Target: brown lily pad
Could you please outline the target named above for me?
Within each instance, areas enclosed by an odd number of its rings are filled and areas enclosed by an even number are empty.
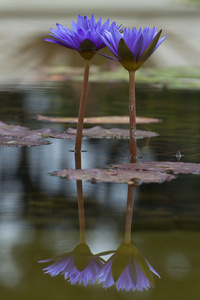
[[[30,130],[27,128],[22,126],[16,125],[9,125],[5,123],[1,122],[0,123],[0,135],[5,136],[22,138],[31,139],[35,139],[33,140],[41,139],[43,135],[44,136],[48,135],[51,131],[51,129],[32,130]]]
[[[129,116],[103,116],[101,117],[92,117],[84,118],[84,123],[87,124],[129,124]],[[45,121],[61,123],[77,123],[78,119],[76,118],[55,117],[49,117],[41,115],[37,115],[36,118],[40,121]],[[139,124],[156,123],[161,121],[160,119],[152,118],[140,117],[136,117],[136,123]]]
[[[2,122],[0,122],[0,135],[10,137],[14,137],[37,140],[40,139],[48,137],[72,139],[76,138],[74,134],[68,134],[65,132],[57,132],[49,128],[45,128],[36,130],[30,130],[27,128],[22,126],[16,125],[9,125]]]
[[[121,129],[119,128],[105,129],[99,126],[97,126],[87,129],[83,129],[83,138],[91,138],[108,139],[112,139],[116,138],[121,139],[129,139],[129,130]],[[66,132],[59,132],[51,130],[52,129],[44,129],[36,131],[41,135],[41,136],[53,138],[66,139],[75,139],[77,130],[72,128],[68,128]],[[159,135],[155,132],[147,131],[136,130],[136,137],[139,138],[146,138],[155,137]]]
[[[18,138],[26,136],[29,132],[29,130],[25,127],[17,125],[9,125],[5,123],[1,122],[0,123],[0,135],[5,136],[9,136],[20,137]]]
[[[49,144],[50,143],[44,140],[38,139],[37,140],[31,139],[18,138],[6,137],[2,137],[4,138],[0,138],[0,146],[15,147],[20,147],[25,146],[29,147],[33,146],[37,146]]]
[[[70,128],[66,132],[61,132],[55,131],[49,128],[45,128],[37,130],[30,130],[25,127],[17,125],[8,125],[0,121],[0,135],[10,137],[14,137],[27,139],[35,141],[44,138],[48,138],[71,139],[76,139],[76,129]],[[100,126],[96,126],[91,128],[83,130],[83,138],[112,138],[129,139],[129,130],[120,129],[118,128],[108,129],[104,129]],[[154,132],[137,130],[136,132],[137,138],[152,137],[158,136],[158,134]]]
[[[91,181],[92,183],[101,182],[126,183],[136,185],[143,183],[161,183],[165,181],[169,181],[176,178],[175,175],[179,173],[186,174],[190,173],[195,174],[200,174],[200,164],[196,164],[179,162],[139,162],[135,163],[132,163],[114,166],[110,168],[104,170],[98,169],[76,169],[78,170],[70,169],[66,169],[52,174],[70,180],[82,180]]]
[[[200,164],[191,163],[179,162],[139,162],[135,163],[130,163],[118,165],[112,165],[112,168],[114,168],[126,170],[136,170],[134,171],[142,170],[147,171],[145,170],[151,171],[155,171],[153,172],[159,171],[172,174],[191,174],[189,173],[196,174],[200,175]]]
[[[36,146],[49,144],[49,142],[44,140],[43,137],[47,135],[51,129],[43,129],[39,131],[35,130],[30,130],[27,128],[22,126],[16,125],[9,125],[2,122],[0,122],[0,135],[4,137],[0,137],[0,145],[3,146],[17,147],[26,146]]]
[[[166,173],[149,171],[137,171],[133,172],[132,170],[116,169],[108,169],[104,170],[98,169],[80,169],[76,170],[72,169],[67,169],[59,171],[52,174],[63,178],[67,178],[69,180],[83,180],[90,181],[93,183],[99,182],[122,183],[127,183],[136,185],[140,185],[142,183],[150,183],[154,182],[157,183],[161,183],[165,181],[169,181],[174,178],[174,176]]]
[[[129,137],[129,130],[117,128],[107,129],[105,129],[99,126],[97,126],[87,129],[83,129],[83,137],[94,138],[113,138],[128,139]],[[155,132],[147,131],[136,130],[136,137],[138,138],[151,137],[155,137],[159,135]],[[76,129],[69,128],[67,131],[67,133],[76,135]]]

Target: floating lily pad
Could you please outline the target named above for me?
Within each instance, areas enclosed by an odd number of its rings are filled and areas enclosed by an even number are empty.
[[[175,175],[179,173],[186,174],[190,173],[195,174],[200,174],[200,164],[187,163],[179,162],[139,162],[135,163],[132,163],[114,166],[114,165],[110,168],[104,170],[98,169],[80,169],[76,170],[72,169],[66,169],[52,174],[70,180],[83,180],[90,181],[93,183],[99,182],[126,183],[137,185],[143,183],[161,183],[165,181],[169,181],[176,178]]]
[[[0,135],[6,136],[23,137],[28,134],[29,130],[25,127],[17,125],[8,125],[2,122],[0,122]]]
[[[136,163],[130,163],[118,165],[112,165],[113,168],[121,169],[126,170],[133,170],[137,171],[140,170],[147,171],[145,170],[157,172],[158,171],[172,174],[189,174],[191,173],[200,175],[200,164],[189,163],[181,162],[138,162]]]
[[[136,171],[120,169],[108,169],[104,170],[98,169],[75,170],[71,169],[66,169],[52,174],[63,178],[67,178],[69,180],[82,180],[91,181],[92,183],[101,182],[123,183],[127,183],[136,185],[140,185],[142,183],[150,183],[154,182],[157,183],[161,183],[165,181],[169,181],[174,178],[174,176],[166,173],[149,171]]]
[[[42,138],[48,134],[49,134],[49,129],[43,129],[39,131],[35,130],[30,130],[27,128],[22,126],[16,125],[9,125],[2,122],[0,122],[0,135],[5,137],[0,137],[0,145],[3,146],[11,146],[15,147],[22,146],[36,146],[49,144],[50,143]]]
[[[121,129],[120,128],[104,129],[100,126],[96,126],[88,129],[83,129],[83,138],[89,138],[110,139],[116,138],[120,139],[129,139],[129,130]],[[76,137],[76,129],[70,128],[65,132],[58,132],[51,130],[47,136],[54,138],[67,139],[75,139]],[[159,135],[155,132],[147,131],[136,130],[136,137],[139,138],[146,138],[155,137]],[[43,132],[41,132],[41,135],[43,135]]]
[[[0,138],[0,146],[15,147],[19,147],[26,146],[30,147],[31,146],[37,146],[49,144],[50,143],[44,140],[38,139],[36,140],[32,139],[16,138],[6,137],[2,137],[4,138]]]
[[[103,116],[101,117],[92,117],[84,118],[84,123],[87,124],[129,124],[129,116]],[[37,120],[41,121],[45,121],[61,123],[77,123],[78,119],[76,118],[55,117],[49,117],[41,115],[37,115]],[[161,120],[156,118],[136,117],[136,123],[139,124],[156,123],[161,121]]]
[[[28,128],[16,125],[8,125],[0,121],[0,135],[4,136],[11,137],[23,138],[35,141],[44,138],[48,138],[71,139],[76,139],[76,129],[70,128],[66,132],[61,132],[55,131],[49,128],[45,128],[37,130],[29,130]],[[112,138],[129,139],[129,130],[120,129],[118,128],[108,129],[104,129],[100,126],[96,126],[91,128],[83,130],[83,138]],[[136,132],[137,138],[152,137],[158,136],[158,134],[154,132],[137,130]]]
[[[97,126],[87,129],[83,129],[83,138],[91,138],[108,139],[112,139],[116,138],[121,139],[129,139],[129,130],[121,129],[119,128],[105,129],[99,126]],[[78,130],[71,128],[67,128],[69,129],[65,132],[57,132],[50,129],[48,133],[48,134],[45,135],[47,137],[65,139],[75,139],[76,137],[76,131]],[[146,138],[155,137],[159,135],[155,132],[147,131],[136,130],[136,137],[139,138]],[[41,131],[40,134],[44,136],[44,131]]]
[[[129,137],[129,130],[117,128],[107,129],[103,129],[103,128],[99,126],[96,126],[91,128],[83,130],[83,135],[84,137],[97,138],[119,138],[128,139]],[[147,131],[136,130],[136,137],[138,138],[151,137],[155,137],[159,135],[155,132]],[[76,129],[69,128],[66,132],[72,134],[76,135]]]
[[[22,138],[31,139],[31,138],[35,140],[40,139],[45,135],[48,135],[51,130],[51,129],[32,130],[30,130],[27,128],[22,126],[16,125],[9,125],[5,123],[1,122],[0,123],[0,135],[5,136],[15,137]]]

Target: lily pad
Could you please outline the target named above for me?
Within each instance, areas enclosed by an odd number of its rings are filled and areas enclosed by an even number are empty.
[[[200,164],[191,163],[179,162],[138,162],[136,163],[130,163],[118,165],[112,165],[113,168],[121,169],[126,170],[133,170],[137,171],[140,170],[147,171],[145,170],[151,171],[155,171],[153,172],[159,171],[172,174],[189,174],[191,173],[200,175]]]
[[[1,122],[0,123],[0,135],[6,136],[23,137],[28,134],[29,130],[25,127],[17,125],[9,125],[5,123]]]
[[[27,128],[23,126],[15,125],[9,125],[5,123],[1,122],[0,123],[0,135],[4,136],[17,137],[19,138],[34,139],[34,140],[41,139],[43,135],[44,136],[48,135],[51,131],[51,129],[32,130],[30,130]]]
[[[129,130],[121,129],[119,128],[105,129],[99,126],[97,126],[87,129],[83,129],[83,138],[91,138],[108,139],[112,139],[116,138],[121,139],[129,139]],[[41,136],[42,135],[46,137],[47,137],[63,139],[75,139],[77,130],[72,128],[68,128],[66,132],[60,132],[54,131],[50,129],[48,133],[44,134],[44,130],[39,131]],[[141,138],[147,138],[159,136],[156,132],[146,131],[136,130],[136,136],[138,139]]]
[[[87,124],[129,124],[129,116],[103,116],[101,117],[92,117],[84,118],[84,123]],[[77,123],[78,119],[76,118],[55,117],[49,117],[41,115],[37,115],[37,120],[41,121],[45,121],[61,123]],[[136,117],[136,123],[139,124],[156,123],[161,121],[161,120],[156,118]]]
[[[70,128],[66,131],[62,132],[55,131],[49,128],[45,128],[37,130],[30,130],[26,127],[15,125],[8,125],[0,121],[0,135],[10,137],[14,137],[28,139],[34,141],[39,140],[43,138],[47,138],[70,139],[76,139],[76,129]],[[112,138],[129,139],[129,130],[120,129],[118,128],[108,129],[104,129],[100,126],[96,126],[91,128],[83,130],[83,138]],[[137,130],[136,132],[137,138],[152,137],[158,136],[158,134],[154,132]]]
[[[0,138],[0,146],[15,147],[20,147],[25,146],[29,147],[33,146],[37,146],[49,144],[50,143],[44,140],[38,139],[36,140],[32,139],[16,138],[6,137],[2,137],[4,138]]]
[[[44,140],[43,137],[50,133],[48,129],[43,129],[39,131],[35,130],[30,130],[27,128],[22,126],[16,125],[9,125],[2,122],[0,122],[0,135],[5,137],[0,137],[0,145],[3,146],[17,147],[20,146],[36,146],[49,144],[49,142]]]
[[[83,129],[83,135],[84,137],[97,138],[113,138],[128,139],[129,137],[129,130],[117,128],[107,129],[103,129],[103,128],[99,126],[97,126],[87,129]],[[138,138],[151,137],[155,137],[159,135],[155,132],[147,131],[136,130],[136,137]],[[69,128],[67,131],[67,133],[76,135],[76,129]]]
[[[108,169],[104,170],[98,169],[80,169],[76,170],[72,169],[66,169],[52,174],[63,178],[67,178],[69,180],[83,180],[90,181],[93,183],[101,182],[120,183],[127,183],[136,185],[140,185],[142,183],[150,183],[154,182],[157,183],[161,183],[165,181],[169,181],[174,178],[174,176],[166,173],[149,171],[137,171],[133,172],[132,170],[116,169]]]
[[[200,164],[187,163],[179,162],[139,162],[135,163],[131,163],[120,165],[114,165],[109,168],[104,170],[100,169],[76,169],[78,170],[70,169],[65,169],[61,171],[55,172],[52,174],[70,180],[82,180],[91,181],[92,183],[101,182],[126,183],[136,185],[143,183],[161,183],[165,181],[169,181],[176,178],[175,174],[181,173],[182,174],[190,174],[188,173],[196,174],[200,174]]]

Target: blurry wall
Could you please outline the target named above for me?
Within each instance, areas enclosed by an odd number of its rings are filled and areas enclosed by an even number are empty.
[[[199,19],[200,11],[200,6],[191,1],[171,0],[142,0],[138,1],[130,0],[121,1],[107,0],[96,1],[90,0],[81,1],[76,0],[72,1],[60,0],[54,1],[50,0],[36,1],[22,0],[0,0],[0,83],[25,77],[31,80],[35,75],[36,70],[40,72],[42,68],[50,65],[71,64],[74,60],[70,51],[56,45],[44,42],[43,39],[48,36],[50,27],[55,28],[57,22],[65,26],[70,28],[71,20],[76,20],[78,14],[87,15],[95,14],[96,18],[102,17],[104,21],[107,17],[111,20],[129,27],[151,27],[155,26],[159,29],[163,28],[163,35],[167,34],[167,38],[156,53],[144,65],[144,67],[183,67],[200,66],[200,60],[198,59],[200,52]]]

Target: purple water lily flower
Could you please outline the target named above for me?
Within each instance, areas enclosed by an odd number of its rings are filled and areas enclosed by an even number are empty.
[[[43,269],[44,273],[48,273],[53,277],[59,275],[64,275],[64,278],[73,285],[77,283],[80,285],[83,281],[85,287],[94,277],[98,272],[103,265],[104,261],[103,259],[97,256],[93,255],[89,248],[86,244],[78,244],[72,251],[54,258],[39,261],[39,263],[44,263],[48,262],[55,261],[54,263]]]
[[[159,39],[162,31],[161,29],[158,33],[155,27],[151,29],[146,26],[143,30],[141,27],[138,31],[135,27],[133,29],[125,28],[123,32],[114,29],[114,28],[109,31],[111,32],[106,31],[104,35],[102,35],[102,39],[106,45],[110,50],[116,58],[113,58],[120,62],[123,66],[129,73],[129,115],[130,145],[130,162],[136,162],[137,158],[136,126],[136,116],[135,93],[135,71],[139,69],[144,62],[148,59],[164,40],[166,36],[160,39]]]
[[[106,288],[110,287],[115,283],[118,290],[123,290],[129,291],[131,288],[133,291],[137,290],[141,291],[144,289],[148,290],[149,287],[154,286],[154,282],[152,272],[160,278],[159,274],[158,274],[150,264],[142,255],[133,245],[122,244],[104,265],[96,275],[92,281],[93,285],[97,279],[99,283],[103,283],[103,287]]]
[[[138,31],[134,26],[133,29],[127,28],[124,29],[123,33],[113,28],[110,32],[106,31],[104,35],[102,35],[102,39],[106,45],[117,59],[123,65],[125,69],[130,70],[137,70],[159,46],[163,42],[166,37],[165,36],[159,40],[162,31],[161,29],[158,33],[155,27],[151,28],[145,27],[144,29],[140,28]]]
[[[82,139],[82,134],[84,119],[86,103],[87,92],[89,75],[90,61],[98,50],[106,46],[105,45],[101,37],[105,35],[105,31],[110,32],[110,30],[115,28],[117,31],[122,26],[116,26],[116,21],[109,25],[109,18],[103,25],[101,17],[96,23],[93,13],[89,19],[86,15],[85,17],[79,15],[76,23],[72,20],[72,30],[69,29],[57,23],[57,29],[51,29],[52,34],[49,34],[55,38],[55,39],[46,38],[45,41],[55,43],[74,50],[78,51],[85,60],[85,66],[81,98],[79,110],[76,139],[75,146],[75,151],[80,153],[81,149]]]
[[[79,15],[76,24],[73,20],[71,25],[73,30],[69,30],[69,29],[57,23],[57,29],[50,29],[53,34],[49,34],[57,39],[52,39],[46,38],[45,41],[52,42],[77,51],[85,58],[90,58],[89,59],[93,57],[95,53],[94,51],[97,51],[106,46],[102,40],[101,36],[104,36],[105,31],[110,32],[110,30],[114,28],[118,29],[120,26],[116,27],[116,21],[109,25],[109,18],[103,25],[101,17],[96,23],[93,13],[89,19],[86,15],[85,17]]]

